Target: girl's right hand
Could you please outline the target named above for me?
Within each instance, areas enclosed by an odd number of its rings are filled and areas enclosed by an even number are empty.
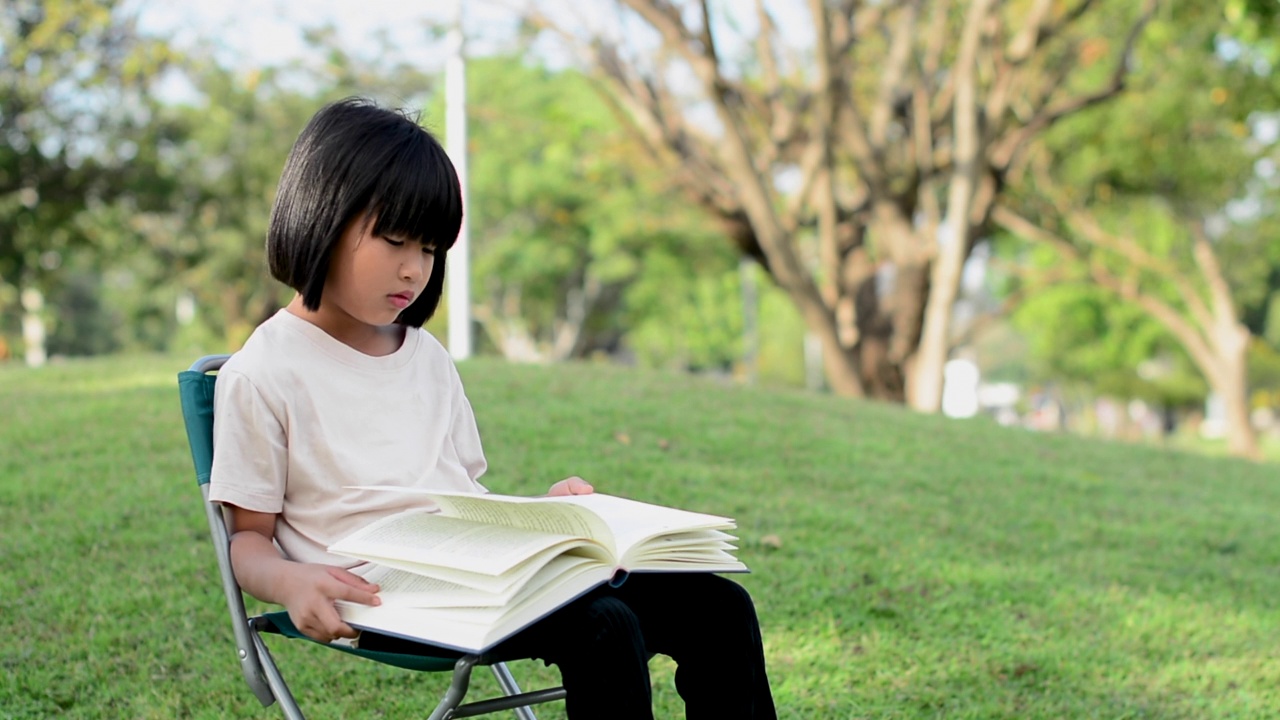
[[[355,638],[359,633],[341,620],[334,603],[337,599],[375,606],[381,603],[377,595],[380,587],[342,568],[320,564],[305,564],[293,563],[286,577],[282,577],[281,597],[293,623],[301,633],[319,642],[328,643],[338,638]]]

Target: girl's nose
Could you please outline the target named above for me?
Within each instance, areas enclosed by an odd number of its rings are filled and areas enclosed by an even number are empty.
[[[401,263],[401,271],[402,279],[417,283],[421,282],[427,270],[432,257],[420,252],[413,257],[407,259]]]

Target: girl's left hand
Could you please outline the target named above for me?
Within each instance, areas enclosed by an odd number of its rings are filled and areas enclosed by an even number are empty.
[[[555,483],[551,487],[547,494],[549,496],[558,496],[591,494],[595,491],[592,486],[580,477],[573,476]]]

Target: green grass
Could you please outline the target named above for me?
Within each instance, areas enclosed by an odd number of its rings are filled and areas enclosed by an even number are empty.
[[[493,467],[486,483],[497,492],[536,493],[566,474],[582,474],[603,491],[738,517],[744,561],[755,571],[742,579],[758,601],[775,695],[784,718],[1280,718],[1280,480],[1274,466],[999,428],[988,422],[917,416],[898,408],[795,393],[754,390],[683,377],[586,364],[539,369],[477,360],[462,367]],[[0,367],[0,717],[135,718],[278,717],[257,705],[241,681],[180,421],[173,375],[185,360],[128,357],[33,370]],[[316,718],[421,716],[443,686],[444,675],[419,675],[373,665],[295,641],[274,649],[303,707]],[[653,661],[659,717],[680,717],[669,661]],[[554,678],[541,664],[519,663],[518,677]],[[478,675],[475,692],[496,690],[488,675]],[[539,716],[564,717],[557,703]]]

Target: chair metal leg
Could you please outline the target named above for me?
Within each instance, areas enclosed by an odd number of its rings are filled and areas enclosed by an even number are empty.
[[[479,658],[475,655],[465,655],[456,661],[452,682],[444,697],[430,716],[428,720],[448,720],[465,696],[469,686],[471,670]]]
[[[517,682],[505,663],[498,662],[491,665],[491,670],[505,694],[509,696],[521,694],[521,690]],[[514,712],[519,720],[536,720],[536,716],[530,707],[515,707]]]
[[[268,684],[283,713],[287,720],[306,720],[278,669],[265,643],[257,631],[251,632],[252,640]]]
[[[468,655],[459,659],[455,665],[453,680],[444,698],[430,716],[428,720],[449,720],[472,717],[513,709],[521,720],[531,719],[536,720],[528,705],[536,704],[564,699],[566,694],[563,687],[521,693],[508,671],[506,680],[501,676],[503,671],[495,670],[506,696],[464,704],[460,704],[468,690],[472,668],[482,659],[475,655]]]

